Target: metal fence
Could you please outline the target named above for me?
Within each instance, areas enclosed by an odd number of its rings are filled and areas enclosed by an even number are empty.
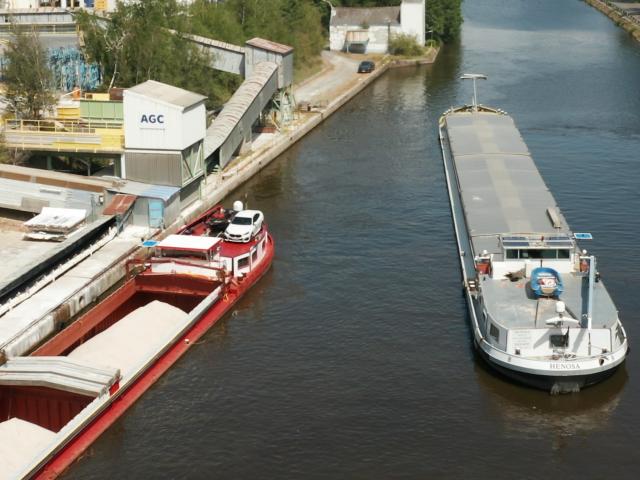
[[[93,122],[47,119],[49,120],[6,120],[3,131],[6,146],[23,150],[33,150],[67,152],[121,153],[124,147],[124,134],[121,125],[111,122]]]

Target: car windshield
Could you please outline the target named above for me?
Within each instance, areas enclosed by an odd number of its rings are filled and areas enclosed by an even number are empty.
[[[235,217],[231,223],[235,225],[250,225],[253,223],[252,222],[251,218],[243,217],[237,217],[239,216]]]

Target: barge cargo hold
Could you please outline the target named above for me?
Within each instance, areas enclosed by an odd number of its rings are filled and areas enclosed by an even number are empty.
[[[68,327],[53,337],[29,356],[0,359],[0,436],[13,439],[0,445],[0,478],[54,478],[63,472],[103,432],[112,424],[172,365],[211,327],[269,270],[274,254],[273,241],[264,224],[256,225],[247,242],[233,242],[224,238],[224,227],[236,213],[216,207],[177,234],[169,236],[155,245],[155,255],[149,259],[130,262],[128,278],[122,286]]]
[[[591,235],[573,233],[544,182],[512,118],[503,111],[478,105],[474,100],[473,105],[450,109],[440,118],[439,133],[446,179],[475,346],[482,357],[493,367],[505,375],[522,383],[554,393],[576,392],[609,376],[624,362],[628,348],[628,340],[615,306],[596,269],[596,258],[578,247],[577,240]]]

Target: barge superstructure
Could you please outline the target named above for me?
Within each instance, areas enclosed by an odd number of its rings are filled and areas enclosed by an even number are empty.
[[[142,244],[156,252],[149,258],[129,261],[127,278],[122,286],[28,356],[0,357],[0,438],[0,478],[54,478],[64,471],[103,432],[114,422],[266,273],[273,259],[274,245],[260,212],[235,206],[233,211],[217,206],[175,235],[170,235],[161,241]],[[242,220],[238,223],[250,233],[239,241],[229,240],[226,230],[238,216]]]
[[[473,104],[447,110],[439,121],[439,133],[448,192],[475,346],[482,357],[495,369],[520,382],[555,393],[575,392],[610,375],[624,362],[628,348],[628,340],[614,304],[597,271],[595,257],[578,247],[578,240],[591,234],[579,234],[572,231],[544,182],[512,118],[501,110],[477,105],[474,95]]]

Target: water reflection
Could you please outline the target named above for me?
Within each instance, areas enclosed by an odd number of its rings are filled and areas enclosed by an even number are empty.
[[[506,379],[489,368],[481,359],[477,357],[475,372],[481,391],[486,397],[486,404],[493,417],[502,421],[505,437],[516,439],[532,439],[537,438],[550,439],[553,450],[559,450],[568,446],[572,437],[579,437],[600,430],[606,430],[620,401],[620,395],[628,379],[625,363],[609,380],[600,384],[583,390],[579,394],[551,395],[546,392],[531,389]]]
[[[524,479],[632,477],[639,463],[632,449],[638,444],[639,357],[631,353],[624,368],[606,382],[574,395],[556,397],[515,384],[493,373],[474,357],[437,136],[437,120],[443,110],[471,99],[471,88],[457,79],[464,71],[490,74],[479,95],[483,103],[495,103],[513,115],[544,178],[574,230],[595,233],[590,249],[600,256],[602,270],[631,340],[640,338],[640,296],[632,293],[638,269],[624,252],[635,252],[640,229],[637,154],[640,149],[640,99],[635,82],[640,73],[640,48],[605,17],[582,2],[547,0],[464,0],[465,22],[462,43],[444,48],[435,65],[390,71],[229,198],[247,198],[250,206],[263,210],[277,243],[273,270],[237,305],[235,318],[227,317],[206,335],[207,344],[194,346],[128,413],[95,444],[95,457],[73,467],[67,478],[294,478],[326,480],[337,478],[459,478]]]

